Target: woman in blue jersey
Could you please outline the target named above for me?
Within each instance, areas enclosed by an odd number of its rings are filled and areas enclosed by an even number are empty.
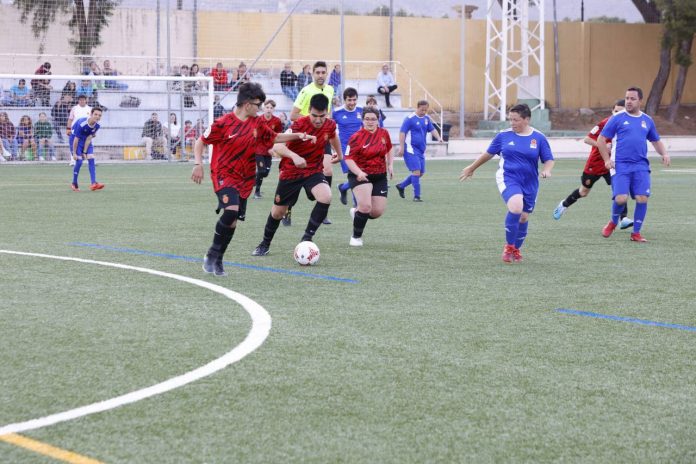
[[[502,256],[503,261],[507,263],[522,261],[520,249],[527,235],[528,217],[534,209],[539,185],[538,161],[542,160],[543,166],[541,177],[546,178],[550,177],[554,161],[548,141],[544,135],[530,126],[531,111],[526,104],[512,106],[507,117],[512,128],[499,133],[493,140],[485,153],[464,169],[460,175],[460,182],[471,178],[475,170],[496,155],[500,155],[499,169],[496,174],[497,185],[503,199],[506,203],[508,211],[505,221],[506,241]]]

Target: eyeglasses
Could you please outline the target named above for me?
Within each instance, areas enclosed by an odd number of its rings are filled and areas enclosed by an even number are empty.
[[[258,107],[259,109],[260,107],[262,103],[263,102],[255,102],[249,101],[248,104],[254,105]]]

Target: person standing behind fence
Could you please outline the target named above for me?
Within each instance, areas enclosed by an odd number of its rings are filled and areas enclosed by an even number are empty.
[[[296,98],[298,93],[297,84],[298,76],[291,70],[291,63],[285,63],[284,68],[280,74],[280,79],[281,89],[284,95],[294,101]]]
[[[42,106],[50,106],[50,94],[52,87],[50,84],[50,80],[46,79],[32,79],[31,84],[32,90],[37,101]],[[34,73],[38,75],[51,75],[51,64],[48,62],[44,62]]]
[[[210,74],[213,79],[214,91],[225,91],[229,89],[228,82],[228,74],[222,63],[218,62],[215,68],[211,70]]]
[[[339,104],[341,103],[342,85],[342,79],[341,68],[340,64],[335,64],[334,68],[330,74],[329,80],[329,84],[334,88],[334,92],[336,103]]]
[[[312,79],[311,66],[306,64],[302,69],[302,70],[297,77],[297,89],[298,93],[305,87],[311,83]]]
[[[76,159],[76,163],[73,170],[73,180],[70,188],[75,192],[79,192],[78,181],[79,173],[84,159],[87,157],[91,183],[90,190],[94,191],[103,189],[105,185],[96,181],[96,167],[93,153],[94,153],[92,141],[100,127],[99,122],[102,115],[102,110],[97,107],[92,109],[89,117],[78,119],[74,124],[72,128],[71,143]]]
[[[386,107],[391,108],[393,107],[390,102],[390,94],[395,91],[398,87],[396,83],[393,75],[389,68],[389,65],[385,63],[382,68],[377,77],[377,89],[378,93],[384,95],[385,99]]]

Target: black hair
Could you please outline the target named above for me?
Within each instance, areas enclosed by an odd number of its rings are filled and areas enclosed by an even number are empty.
[[[363,119],[366,114],[374,114],[379,122],[380,118],[379,110],[375,108],[369,107],[367,107],[362,109],[364,110],[362,111],[363,115]]]
[[[358,94],[357,90],[351,87],[347,87],[344,91],[343,94],[343,98],[344,100],[347,98],[357,97],[359,95]]]
[[[101,106],[96,106],[92,108],[90,114],[92,114],[96,111],[102,112],[103,114],[103,110]]]
[[[526,104],[519,104],[512,106],[509,111],[510,112],[514,112],[520,115],[521,118],[527,119],[531,118],[531,111],[528,105]]]
[[[314,109],[318,111],[324,111],[328,109],[329,103],[329,98],[322,94],[316,94],[310,98],[310,108]]]
[[[315,62],[312,68],[313,72],[316,68],[320,67],[323,67],[327,69],[328,69],[328,67],[325,61],[318,61],[316,62]]]
[[[429,102],[426,100],[419,100],[417,103],[417,107],[424,106],[429,106]]]
[[[627,93],[629,91],[633,91],[637,92],[639,100],[642,100],[643,98],[643,92],[641,88],[637,87],[631,87],[627,89]]]
[[[251,82],[245,82],[239,86],[237,101],[237,106],[239,107],[248,102],[256,99],[260,100],[261,105],[266,100],[266,96],[261,85],[257,83]]]
[[[621,99],[617,100],[614,106],[618,106],[625,107],[625,99]]]

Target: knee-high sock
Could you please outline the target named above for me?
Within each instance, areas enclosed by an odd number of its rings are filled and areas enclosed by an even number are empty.
[[[348,183],[347,181],[342,183],[338,187],[340,191],[345,191],[349,189],[350,187],[349,181]]]
[[[634,233],[640,232],[644,220],[646,216],[647,210],[647,203],[636,203],[634,213],[634,222],[633,229]]]
[[[367,222],[370,217],[369,213],[364,213],[356,210],[353,222],[353,237],[360,238],[362,235]]]
[[[96,183],[96,170],[95,161],[92,157],[91,159],[88,159],[88,167],[90,175],[91,182],[92,184]]]
[[[411,183],[413,184],[414,190],[414,197],[419,198],[420,198],[421,194],[420,180],[420,176],[412,175],[411,178]]]
[[[280,223],[280,219],[274,219],[270,213],[269,215],[264,229],[263,244],[269,246],[278,228]]]
[[[506,216],[505,221],[506,243],[509,245],[515,245],[516,240],[520,224],[519,221],[522,214],[515,214],[508,212]]]
[[[611,220],[615,225],[618,224],[621,213],[624,209],[624,205],[623,204],[619,205],[615,200],[612,205],[612,211]]]
[[[220,220],[216,223],[215,232],[213,239],[213,243],[208,252],[208,254],[217,258],[221,259],[225,252],[237,228],[232,228],[224,224]]]
[[[563,202],[563,206],[568,207],[575,203],[577,200],[581,198],[580,194],[579,189],[577,189],[571,193]]]
[[[330,204],[322,203],[317,201],[312,211],[306,228],[305,233],[302,239],[304,241],[311,241],[317,230],[327,215]]]
[[[410,185],[411,185],[412,181],[412,175],[408,175],[401,183],[397,184],[402,188],[405,188]]]
[[[75,165],[73,168],[73,184],[77,185],[78,181],[79,174],[83,161],[81,158],[78,158],[75,163]]]
[[[264,177],[261,172],[257,172],[255,182],[256,192],[259,192],[263,181],[263,177]]]
[[[526,238],[529,224],[529,223],[528,221],[526,222],[520,222],[519,225],[517,235],[515,242],[515,247],[519,249],[520,248],[521,248]]]
[[[623,210],[620,216],[621,220],[622,219],[628,216],[628,201],[624,206]]]

